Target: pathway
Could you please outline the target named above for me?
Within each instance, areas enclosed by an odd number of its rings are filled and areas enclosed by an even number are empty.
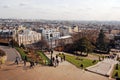
[[[33,69],[29,69],[29,63],[27,63],[27,67],[24,67],[22,63],[21,63],[18,65],[12,64],[11,62],[7,62],[1,70],[0,68],[0,79],[3,80],[89,80],[87,79],[92,80],[109,80],[108,77],[103,76],[96,74],[90,72],[84,71],[75,67],[75,66],[71,64],[66,61],[63,62],[62,61],[58,67],[52,67],[39,65],[34,67]],[[57,52],[54,52],[53,55],[54,57],[56,53],[57,55]],[[12,56],[10,59],[11,61]]]
[[[21,60],[21,58],[20,54],[16,51],[16,49],[6,46],[1,46],[0,44],[0,49],[4,51],[5,51],[5,52],[7,56],[7,61],[15,61],[16,57],[19,57]]]
[[[112,59],[104,59],[103,61],[99,62],[95,65],[91,66],[87,68],[85,68],[89,71],[97,73],[103,75],[107,76],[111,76],[113,69],[114,69],[114,65],[118,63],[116,60]]]

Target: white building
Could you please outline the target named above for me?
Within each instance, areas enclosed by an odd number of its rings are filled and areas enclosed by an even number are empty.
[[[34,43],[39,41],[40,39],[41,41],[41,33],[38,33],[34,31],[28,30],[30,29],[24,29],[26,30],[22,30],[19,34],[18,32],[18,42],[20,46],[22,43],[25,45]]]
[[[61,26],[60,28],[59,26],[60,36],[67,36],[74,33],[79,32],[79,27],[77,26]]]
[[[72,36],[68,35],[69,36],[64,36],[60,37],[57,41],[56,39],[56,44],[55,42],[56,46],[63,46],[64,45],[73,43]]]
[[[69,29],[69,27],[67,26],[61,26],[60,28],[59,26],[60,36],[66,36],[70,34]]]
[[[54,40],[59,38],[60,36],[60,32],[57,31],[57,29],[53,28],[54,29],[50,28],[46,28],[48,29],[41,28],[41,32],[43,36],[47,41],[51,41],[51,39]]]
[[[52,48],[55,47],[55,42],[58,38],[59,40],[60,34],[60,32],[55,28],[41,28],[37,31],[40,32],[45,39],[48,43],[50,46],[51,47],[52,45]]]
[[[0,29],[0,38],[2,39],[9,38],[14,39],[16,34],[16,30],[12,29]]]

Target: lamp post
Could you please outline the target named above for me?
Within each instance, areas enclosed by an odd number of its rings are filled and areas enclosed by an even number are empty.
[[[50,55],[51,53],[50,62],[50,66],[53,66],[52,56],[53,52],[52,47],[52,40],[53,36],[54,35],[50,34],[51,44]]]

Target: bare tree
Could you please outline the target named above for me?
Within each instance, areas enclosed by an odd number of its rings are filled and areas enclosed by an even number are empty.
[[[42,50],[44,48],[49,48],[49,44],[48,43],[43,36],[42,36],[41,40],[36,43],[37,47],[38,47]]]

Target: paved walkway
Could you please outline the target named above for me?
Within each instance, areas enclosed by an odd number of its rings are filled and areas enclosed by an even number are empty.
[[[75,67],[74,65],[72,65],[72,64],[66,61],[64,61],[59,64],[60,66],[65,66],[65,65],[71,67],[71,70],[74,67],[74,69],[80,71],[80,72],[82,71],[83,73],[82,75],[84,74],[87,75],[86,77],[84,75],[85,79],[84,78],[82,80],[87,80],[87,77],[88,77],[88,79],[90,79],[90,80],[95,80],[96,77],[99,76],[98,80],[104,80],[105,79],[105,80],[108,80],[108,78],[107,77],[101,76],[102,75],[94,74],[95,73],[87,72],[87,71],[84,71]],[[58,54],[59,52],[56,52],[55,50],[53,54],[53,57],[55,57],[57,53]],[[50,58],[50,54],[47,54],[47,55]],[[60,60],[60,57],[58,57],[59,61],[62,61]],[[94,74],[96,77],[91,76],[92,75]],[[93,79],[90,79],[90,78],[93,78]],[[90,75],[88,76],[88,74]],[[81,73],[78,73],[81,74]],[[79,76],[82,77],[82,76]],[[66,53],[65,53],[66,54]],[[75,72],[76,73],[76,72]],[[91,77],[90,76],[91,76]],[[100,78],[100,79],[99,79]]]
[[[24,67],[22,63],[21,63],[18,65],[13,64],[12,62],[8,62],[4,65],[2,69],[0,69],[0,79],[3,80],[109,80],[108,77],[103,76],[96,74],[90,72],[84,71],[75,67],[75,66],[71,64],[66,61],[65,61],[61,63],[60,64],[58,67],[52,67],[39,65],[34,67],[33,69],[29,69],[29,63],[27,63],[27,67]],[[56,52],[54,52],[53,55],[56,56],[54,55],[58,53]]]
[[[16,49],[6,46],[1,46],[0,44],[0,50],[1,48],[4,52],[5,50],[5,52],[7,56],[7,61],[15,61],[16,57],[19,57],[21,60],[21,58],[20,54],[16,51]]]
[[[114,65],[117,64],[117,61],[116,61],[112,59],[106,59],[100,62],[95,65],[88,67],[87,70],[93,72],[103,75],[108,76],[110,76],[114,68]]]
[[[82,70],[77,68],[73,65],[65,61],[66,62],[62,62],[59,66],[55,68],[56,67],[41,66],[42,65],[37,66],[36,65],[34,69],[31,69],[23,67],[23,64],[15,65],[11,63],[7,63],[0,71],[0,79],[3,80],[89,80],[87,79],[92,80],[108,80],[108,78],[100,75],[85,71]],[[29,64],[26,65],[29,66]]]

